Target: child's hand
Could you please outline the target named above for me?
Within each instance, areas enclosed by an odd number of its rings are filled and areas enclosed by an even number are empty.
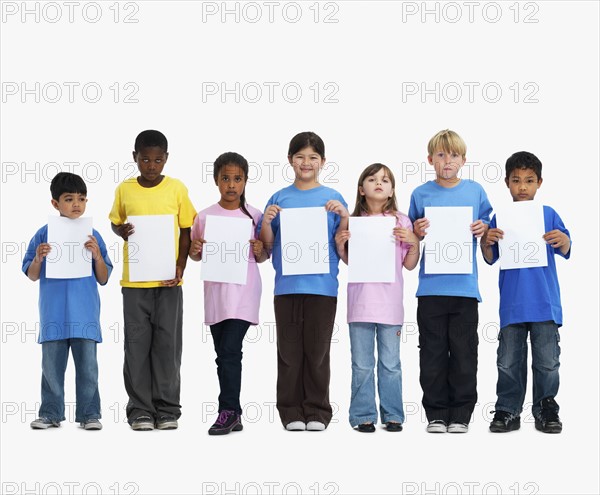
[[[325,206],[326,211],[334,213],[338,215],[342,218],[348,218],[350,215],[347,209],[343,205],[340,201],[336,200],[329,200]]]
[[[257,239],[252,239],[248,242],[250,242],[252,251],[256,260],[257,260],[261,257],[263,250],[263,242]]]
[[[121,237],[126,241],[127,241],[129,236],[134,233],[134,227],[131,223],[126,223],[121,225],[117,226],[117,234]]]
[[[163,281],[161,283],[162,286],[167,287],[174,287],[178,285],[181,281],[183,277],[183,274],[184,268],[180,266],[176,266],[176,274],[174,279]]]
[[[484,235],[482,239],[482,243],[486,246],[490,246],[496,243],[503,238],[504,233],[501,229],[497,228],[492,228],[487,231]]]
[[[565,246],[570,246],[570,240],[568,236],[559,230],[555,229],[544,234],[543,239],[554,248],[561,248]]]
[[[420,241],[416,234],[412,231],[405,228],[397,227],[392,230],[394,235],[397,240],[409,244],[418,244]]]
[[[472,234],[476,237],[481,237],[485,234],[489,227],[490,226],[486,224],[482,221],[478,219],[477,221],[471,224],[470,227]]]
[[[200,238],[201,239],[196,239],[192,241],[189,251],[189,255],[194,256],[199,255],[202,251],[203,245],[206,241],[205,240]]]
[[[102,257],[101,256],[100,248],[97,241],[97,239],[92,235],[88,235],[89,239],[84,245],[84,247],[90,251],[92,256],[92,259],[97,260]]]
[[[42,259],[45,258],[51,250],[51,245],[48,243],[40,243],[36,249],[36,254],[34,260],[35,262],[40,263],[44,260]]]
[[[343,250],[347,241],[348,241],[351,236],[351,234],[349,230],[344,230],[338,229],[338,230],[335,235],[335,241],[337,248],[338,246],[338,251]]]
[[[421,239],[425,237],[427,233],[427,229],[429,228],[430,224],[429,220],[428,219],[424,217],[425,218],[418,219],[415,221],[413,226],[414,232],[417,236]]]
[[[280,206],[276,205],[270,205],[265,211],[262,222],[267,225],[270,225],[275,217],[277,216],[282,209]]]

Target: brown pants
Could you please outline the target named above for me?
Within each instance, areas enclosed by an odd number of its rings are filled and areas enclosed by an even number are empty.
[[[294,421],[319,421],[328,426],[332,416],[332,410],[329,400],[330,362],[330,346],[338,298],[326,296],[306,294],[275,295],[274,304],[277,333],[278,365],[277,394],[277,408],[284,426]]]

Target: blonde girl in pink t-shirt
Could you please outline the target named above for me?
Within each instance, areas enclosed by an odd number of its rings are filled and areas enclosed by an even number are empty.
[[[413,227],[408,217],[398,211],[395,193],[395,180],[390,168],[378,162],[367,167],[359,176],[356,205],[352,216],[396,216],[396,226],[390,234],[396,237],[396,274],[394,283],[349,283],[347,288],[348,300],[348,318],[351,346],[352,368],[351,400],[349,412],[349,419],[351,426],[361,432],[374,432],[378,417],[375,398],[375,339],[377,343],[377,376],[381,421],[389,432],[401,432],[404,415],[402,396],[402,378],[399,347],[402,326],[404,322],[402,267],[411,270],[417,265],[419,258],[419,240],[413,232]],[[348,262],[348,241],[351,235],[350,230],[341,230],[336,234],[336,246],[342,261]]]
[[[215,422],[207,432],[211,435],[222,435],[242,430],[240,398],[242,361],[242,346],[244,337],[250,325],[258,323],[259,308],[262,284],[257,264],[265,261],[268,257],[261,241],[256,238],[256,227],[261,223],[262,215],[261,211],[247,204],[245,197],[245,188],[248,176],[248,163],[245,158],[233,151],[221,155],[215,160],[213,175],[221,196],[220,201],[197,214],[191,232],[192,242],[189,252],[190,258],[195,261],[201,261],[203,245],[207,241],[204,236],[207,215],[253,219],[253,235],[249,242],[249,248],[252,254],[248,266],[247,281],[245,285],[204,281],[204,307],[205,321],[210,327],[216,353],[217,372],[220,386],[219,405],[219,414]]]

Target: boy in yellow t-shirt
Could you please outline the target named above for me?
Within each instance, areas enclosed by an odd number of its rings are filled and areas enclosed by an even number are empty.
[[[117,187],[113,206],[109,216],[113,231],[125,240],[123,278],[121,282],[123,298],[125,335],[124,380],[129,399],[126,411],[129,424],[135,430],[174,429],[178,427],[177,421],[181,414],[180,397],[180,371],[182,348],[182,279],[190,244],[190,231],[196,212],[188,196],[187,188],[178,180],[161,174],[168,157],[168,145],[166,137],[160,131],[148,130],[137,135],[133,155],[141,176],[126,180]],[[174,239],[176,251],[176,275],[174,279],[164,281],[130,282],[127,239],[134,231],[134,226],[127,221],[129,216],[144,215],[168,215],[174,215]]]

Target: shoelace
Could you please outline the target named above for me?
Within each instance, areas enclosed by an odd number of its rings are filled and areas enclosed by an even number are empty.
[[[220,426],[224,425],[227,421],[228,419],[233,413],[232,411],[224,410],[222,411],[221,411],[215,423]]]

